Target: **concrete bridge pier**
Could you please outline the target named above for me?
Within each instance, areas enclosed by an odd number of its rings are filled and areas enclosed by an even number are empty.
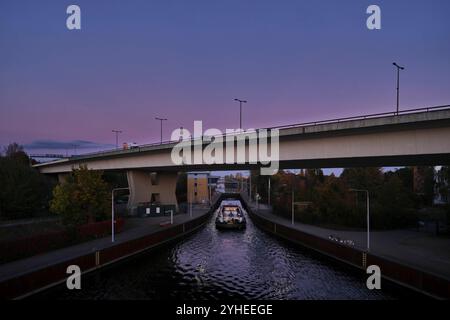
[[[176,205],[176,211],[179,210],[176,195],[176,188],[178,173],[176,172],[153,172],[142,170],[127,170],[127,177],[130,194],[129,196],[128,207],[132,215],[137,213],[138,204],[142,202],[154,202],[163,205]]]
[[[65,182],[66,182],[67,178],[71,175],[71,172],[66,172],[64,173],[58,173],[57,176],[57,180],[59,184],[61,184]]]

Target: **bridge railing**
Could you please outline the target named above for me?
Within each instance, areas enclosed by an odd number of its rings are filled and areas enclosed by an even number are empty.
[[[257,133],[260,130],[286,129],[291,128],[299,128],[309,126],[313,126],[325,124],[339,123],[345,121],[360,120],[378,118],[390,116],[393,117],[400,115],[428,112],[441,110],[450,109],[450,105],[443,105],[439,106],[425,107],[398,111],[369,114],[357,116],[346,117],[330,119],[326,120],[314,121],[284,125],[255,129]],[[180,142],[176,140],[167,140],[165,141],[141,145],[127,149],[121,149],[119,148],[96,152],[87,153],[79,155],[70,156],[71,159],[81,159],[85,157],[96,156],[101,156],[109,154],[119,154],[140,152],[152,147],[163,147]],[[225,133],[221,135],[213,136],[208,136],[209,138],[224,137],[239,134],[235,132],[233,133]],[[191,137],[190,141],[194,141],[204,139],[206,136],[200,137]]]
[[[405,110],[397,112],[395,111],[391,112],[377,113],[357,116],[345,117],[325,120],[308,122],[299,123],[279,126],[265,128],[268,129],[280,129],[298,127],[302,127],[307,126],[333,123],[337,123],[345,121],[360,120],[390,116],[396,116],[406,114],[420,113],[441,110],[450,109],[450,105],[441,105],[443,106],[438,106],[419,108]]]
[[[61,154],[29,154],[29,157],[34,158],[45,158],[62,159],[68,157]]]

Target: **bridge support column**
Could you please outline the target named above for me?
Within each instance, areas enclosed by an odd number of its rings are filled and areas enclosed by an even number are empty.
[[[69,177],[71,173],[58,173],[57,177],[58,183],[62,184],[62,183],[66,182],[67,178]]]
[[[176,197],[176,185],[178,176],[178,172],[153,172],[137,170],[129,170],[127,173],[127,177],[130,194],[129,196],[128,207],[131,213],[136,215],[138,204],[142,202],[148,202],[157,203],[163,205],[176,205],[176,211],[178,211],[178,205]]]

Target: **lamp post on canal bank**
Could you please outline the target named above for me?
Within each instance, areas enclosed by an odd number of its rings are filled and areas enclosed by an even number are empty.
[[[111,242],[114,242],[115,240],[115,230],[114,226],[115,222],[114,203],[114,195],[116,191],[123,190],[129,190],[129,188],[125,187],[127,188],[116,188],[112,190],[112,208],[111,215],[112,219],[111,226]]]
[[[294,225],[295,223],[294,212],[295,214],[294,208],[295,210],[295,204],[296,204],[294,200],[294,179],[292,179],[291,194],[291,225]],[[288,184],[282,184],[281,187],[287,188],[288,186]]]
[[[370,205],[369,192],[368,190],[356,189],[350,189],[350,191],[357,192],[362,192],[366,193],[366,198],[367,214],[367,218],[366,216],[367,222],[367,252],[370,252]]]
[[[294,206],[295,206],[294,197],[294,188],[292,185],[292,199],[291,203],[292,201],[291,207],[292,205],[291,212],[291,224],[293,225],[295,224],[294,217],[294,209],[295,211]]]

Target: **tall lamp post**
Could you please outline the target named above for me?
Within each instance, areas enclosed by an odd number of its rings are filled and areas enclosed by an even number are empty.
[[[368,190],[356,189],[350,189],[350,191],[357,192],[361,192],[366,193],[367,217],[366,216],[367,222],[367,252],[370,252],[370,205],[369,192]]]
[[[246,100],[236,99],[238,98],[234,99],[235,101],[239,102],[240,110],[240,118],[239,118],[240,120],[239,129],[242,129],[242,105],[243,103],[247,103],[247,101]]]
[[[396,87],[397,95],[397,99],[396,110],[397,116],[399,113],[399,84],[400,70],[404,70],[406,68],[399,66],[395,61],[393,64],[397,69],[397,89]]]
[[[295,210],[295,204],[296,204],[294,200],[294,179],[292,179],[291,194],[291,224],[294,225],[295,223],[295,216],[294,218]],[[289,185],[285,184],[280,185],[283,187],[287,187]]]
[[[111,227],[111,242],[114,242],[115,240],[115,230],[114,226],[115,222],[114,203],[114,196],[116,191],[123,190],[129,190],[129,188],[114,188],[112,191],[112,209],[111,214],[112,218]]]
[[[189,193],[190,196],[189,209],[190,218],[192,218],[193,214],[193,191],[192,189]]]
[[[295,220],[294,215],[295,208],[294,193],[294,186],[292,186],[292,193],[291,198],[292,196],[291,213],[291,224],[294,225],[295,223],[294,218]]]
[[[251,169],[249,172],[249,184],[248,188],[249,194],[249,200],[251,204],[252,198],[252,186],[251,173]]]
[[[115,133],[116,143],[116,148],[117,150],[119,146],[118,141],[118,137],[119,133],[122,133],[122,131],[118,130],[112,130],[113,133]]]
[[[163,135],[163,121],[167,121],[169,119],[163,118],[155,117],[155,120],[159,120],[160,122],[160,141],[162,145],[163,137],[162,139]]]

